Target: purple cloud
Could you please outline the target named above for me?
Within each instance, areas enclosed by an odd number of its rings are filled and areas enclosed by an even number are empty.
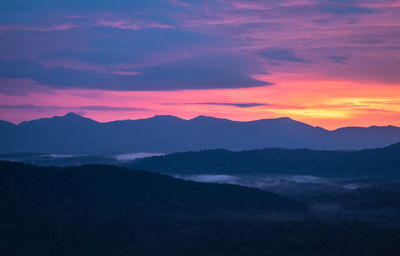
[[[225,106],[230,106],[242,108],[248,108],[262,106],[270,106],[270,104],[262,103],[227,103],[209,102],[201,102],[197,103],[165,103],[162,105],[206,105]]]
[[[23,105],[0,105],[0,109],[26,110],[34,110],[40,112],[44,112],[56,110],[82,110],[103,111],[149,111],[149,109],[143,108],[122,107],[102,106],[73,106],[69,107],[55,106],[48,106],[38,105],[27,104]]]
[[[296,62],[307,63],[308,61],[297,56],[295,52],[289,49],[279,48],[270,48],[258,52],[258,56],[259,54],[260,56],[271,60],[280,61]]]
[[[349,57],[341,56],[328,56],[328,60],[329,59],[335,63],[344,63],[348,58]]]
[[[251,78],[251,75],[261,71],[256,60],[243,55],[210,55],[190,58],[183,60],[156,66],[138,68],[130,71],[117,71],[106,73],[99,73],[89,69],[75,69],[63,67],[55,67],[49,69],[35,63],[19,61],[0,61],[0,76],[15,79],[28,79],[57,88],[86,88],[116,90],[168,90],[191,89],[234,88],[241,88],[259,86],[271,85],[271,83],[261,81]]]

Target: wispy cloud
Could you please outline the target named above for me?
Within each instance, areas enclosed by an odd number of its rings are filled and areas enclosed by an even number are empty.
[[[167,29],[171,29],[172,27],[171,25],[163,24],[152,21],[135,21],[137,22],[126,20],[101,20],[96,23],[100,26],[102,26],[116,28],[124,30],[135,30],[153,28]]]
[[[328,60],[329,59],[335,63],[344,63],[348,58],[349,57],[341,56],[328,56]]]
[[[242,108],[247,108],[263,106],[268,106],[271,104],[263,103],[230,103],[224,102],[226,103],[212,102],[196,102],[192,103],[163,103],[163,105],[205,105],[224,106],[230,106]]]
[[[0,26],[0,34],[12,31],[22,30],[23,31],[34,31],[43,32],[62,31],[72,29],[77,27],[77,25],[73,24],[57,24],[59,25],[41,26],[31,26],[11,25],[6,25]]]
[[[297,56],[295,52],[293,50],[281,48],[269,48],[258,52],[259,55],[265,58],[277,61],[300,62],[305,63],[309,62],[308,61]]]
[[[136,71],[122,70],[108,70],[105,66],[81,62],[72,62],[68,61],[64,62],[50,61],[44,66],[32,62],[18,61],[0,61],[0,76],[10,77],[20,79],[30,79],[39,83],[49,85],[60,88],[83,88],[135,91],[194,89],[227,88],[241,88],[270,85],[273,83],[258,80],[251,77],[251,72],[263,72],[257,65],[257,60],[248,56],[233,54],[227,54],[221,55],[217,55],[200,56],[161,65],[137,68]],[[50,71],[49,67],[54,67]]]
[[[149,111],[149,109],[142,108],[126,107],[101,106],[51,106],[37,105],[27,104],[24,104],[20,105],[0,105],[0,109],[26,110],[34,110],[40,112],[45,112],[55,110],[82,110],[103,111]]]
[[[190,6],[190,4],[184,1],[178,0],[170,0],[168,1],[175,5],[179,6],[188,7]]]

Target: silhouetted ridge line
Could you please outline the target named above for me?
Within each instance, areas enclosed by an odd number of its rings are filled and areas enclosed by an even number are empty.
[[[221,174],[244,175],[291,175],[295,174],[302,175],[311,175],[327,177],[387,177],[400,178],[400,165],[398,159],[400,152],[400,142],[384,148],[362,150],[358,151],[321,151],[305,149],[292,150],[279,148],[274,148],[234,152],[226,150],[207,150],[196,152],[188,152],[176,153],[159,157],[154,157],[139,159],[131,163],[130,166],[163,173],[176,174]]]
[[[200,116],[189,120],[182,119],[174,116],[162,115],[145,119],[116,121],[103,123],[86,118],[74,113],[69,113],[66,115],[23,122],[18,125],[0,124],[0,152],[42,152],[80,154],[112,154],[142,152],[149,152],[166,153],[221,148],[235,151],[275,147],[288,148],[302,148],[331,150],[342,149],[352,150],[359,149],[383,147],[400,141],[400,128],[392,126],[380,127],[375,126],[366,128],[350,127],[330,131],[293,120],[287,117],[272,119],[265,119],[243,122],[204,116]]]

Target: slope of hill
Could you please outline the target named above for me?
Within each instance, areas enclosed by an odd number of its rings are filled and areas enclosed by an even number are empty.
[[[292,150],[275,148],[259,150],[254,150],[235,152],[224,150],[208,150],[196,152],[190,152],[176,153],[164,156],[139,159],[131,163],[130,166],[163,173],[178,174],[240,174],[244,175],[263,174],[296,174],[307,175],[349,177],[353,176],[400,177],[400,164],[398,160],[400,153],[400,143],[383,148],[354,151],[323,151],[303,149]]]
[[[89,165],[78,167],[57,168],[53,167],[36,167],[19,163],[0,161],[0,187],[3,202],[9,203],[13,207],[25,202],[34,208],[26,208],[23,213],[30,210],[41,211],[39,204],[55,207],[64,207],[62,200],[69,200],[69,204],[75,201],[82,201],[95,207],[93,204],[99,203],[101,208],[104,203],[111,204],[115,203],[130,204],[136,210],[156,209],[160,210],[164,208],[179,209],[183,211],[195,209],[200,209],[210,213],[214,211],[217,212],[221,209],[237,211],[275,211],[301,209],[303,205],[293,200],[260,190],[231,185],[206,184],[181,180],[159,174],[142,171],[131,170],[115,166],[99,165]],[[13,209],[2,204],[5,210]],[[82,208],[89,210],[88,206],[81,205]]]
[[[130,161],[119,161],[116,156],[107,156],[85,155],[68,155],[50,154],[36,153],[22,152],[20,153],[6,153],[0,154],[0,161],[20,162],[32,165],[43,166],[55,166],[59,167],[76,166],[93,164],[112,165],[123,165]]]
[[[0,125],[0,138],[2,142],[0,146],[0,152],[30,152],[53,153],[86,154],[112,154],[142,152],[165,153],[221,148],[231,150],[244,150],[273,147],[323,149],[358,149],[383,147],[400,141],[400,128],[391,126],[362,128],[358,127],[346,128],[330,131],[318,127],[314,127],[288,118],[266,119],[247,122],[240,122],[210,117],[200,116],[190,120],[186,120],[171,116],[157,116],[147,119],[116,121],[105,123],[100,123],[73,113],[69,113],[65,116],[41,119],[25,122],[18,125]]]
[[[378,227],[367,223],[360,224],[352,222],[338,223],[309,221],[313,215],[305,217],[304,204],[297,201],[259,190],[230,185],[206,184],[184,181],[158,174],[131,170],[118,167],[96,165],[66,168],[35,167],[18,163],[0,162],[0,254],[29,256],[40,255],[76,256],[93,255],[103,256],[144,255],[184,256],[189,255],[244,255],[248,256],[265,255],[397,255],[400,251],[400,231],[393,228]]]
[[[7,128],[11,128],[15,126],[15,125],[11,123],[6,121],[0,120],[0,129]]]

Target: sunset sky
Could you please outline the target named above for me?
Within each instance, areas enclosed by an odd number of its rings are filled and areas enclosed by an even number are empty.
[[[0,5],[0,119],[18,123],[22,121],[74,112],[99,121],[146,118],[156,115],[173,115],[188,119],[200,115],[205,115],[244,121],[266,118],[286,117],[329,129],[345,126],[400,125],[400,0],[185,0],[1,0]]]

